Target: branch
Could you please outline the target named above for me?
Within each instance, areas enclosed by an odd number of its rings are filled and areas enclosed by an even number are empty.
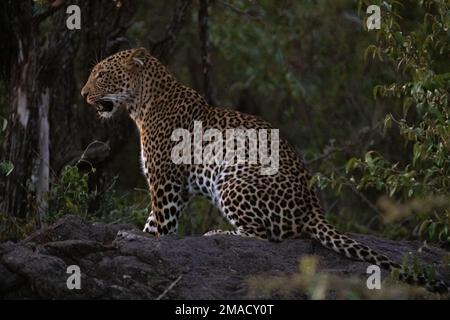
[[[117,7],[116,14],[114,20],[112,24],[111,31],[107,37],[107,39],[114,39],[120,37],[122,37],[135,21],[131,18],[136,10],[135,4],[134,2],[126,1],[125,3],[121,0],[116,0],[116,9]],[[105,50],[107,55],[111,54],[116,52],[115,48],[112,48],[112,51]]]
[[[169,287],[166,288],[163,293],[159,295],[156,299],[156,300],[160,300],[165,296],[166,296],[168,292],[172,290],[177,283],[181,280],[182,276],[181,274],[177,279],[170,284]]]
[[[327,151],[313,158],[308,160],[304,160],[304,163],[309,166],[310,165],[313,163],[321,161],[328,158],[334,154],[335,153],[344,151],[346,149],[346,145],[345,147],[335,148],[337,147],[331,148]]]
[[[210,48],[209,41],[209,36],[208,32],[209,26],[209,20],[208,7],[211,0],[200,0],[200,3],[198,15],[199,31],[199,35],[201,46],[201,59],[203,79],[203,87],[204,95],[206,99],[209,104],[214,104],[212,97],[211,78]]]
[[[34,27],[37,26],[43,21],[54,14],[56,12],[62,8],[63,8],[63,1],[57,0],[55,0],[47,10],[39,14],[34,15],[32,19],[32,23]]]
[[[356,195],[373,211],[380,217],[382,216],[382,212],[378,209],[376,205],[367,198],[363,193],[358,190],[352,185],[348,185],[351,191]]]
[[[62,168],[67,165],[71,165],[71,166],[79,164],[80,162],[95,163],[99,163],[105,160],[110,154],[111,149],[108,142],[105,143],[100,141],[94,140],[96,141],[91,142],[84,151],[77,151],[70,154],[64,159]]]
[[[150,50],[152,55],[156,57],[163,62],[167,62],[169,57],[170,57],[175,45],[177,37],[183,26],[184,20],[192,0],[179,0],[173,16],[171,21],[166,29],[166,33],[165,37],[161,40],[154,42],[149,39],[150,45]]]
[[[236,13],[250,18],[257,19],[261,19],[263,18],[262,15],[254,13],[248,10],[246,11],[244,11],[229,3],[225,1],[220,0],[216,0],[218,4],[219,4],[230,9],[231,10]]]

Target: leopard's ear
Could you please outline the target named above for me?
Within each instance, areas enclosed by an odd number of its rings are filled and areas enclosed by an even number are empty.
[[[130,55],[126,57],[125,57],[123,62],[125,67],[130,70],[135,70],[143,66],[148,58],[149,54],[148,50],[143,47],[139,47],[141,48],[134,49]]]

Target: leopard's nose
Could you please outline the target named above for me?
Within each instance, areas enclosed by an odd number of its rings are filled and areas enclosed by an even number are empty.
[[[88,89],[87,91],[85,87],[83,87],[81,91],[81,95],[84,96],[82,97],[86,99],[88,95]]]

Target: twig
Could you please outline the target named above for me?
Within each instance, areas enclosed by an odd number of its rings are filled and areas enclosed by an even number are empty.
[[[168,292],[172,290],[177,283],[181,280],[182,276],[181,274],[177,279],[170,284],[163,292],[163,293],[159,295],[156,299],[156,300],[160,300],[167,295]]]
[[[181,0],[175,10],[175,12],[170,23],[166,29],[166,34],[164,38],[160,41],[154,42],[149,39],[151,52],[153,55],[163,62],[167,62],[168,58],[173,50],[176,42],[176,39],[183,25],[184,19],[188,11],[188,9],[191,3],[191,0]]]
[[[33,27],[35,27],[39,25],[39,24],[59,10],[64,7],[62,1],[55,1],[55,3],[50,6],[47,10],[39,14],[37,14],[32,17],[32,21]]]
[[[199,35],[201,46],[201,57],[203,80],[203,87],[204,95],[206,99],[209,104],[214,104],[212,97],[211,78],[210,48],[209,41],[209,36],[208,32],[209,26],[209,19],[208,8],[210,1],[208,0],[200,0],[200,3],[198,15],[199,31]]]
[[[249,11],[244,11],[229,3],[225,1],[220,0],[216,0],[217,2],[218,3],[223,6],[228,8],[238,14],[242,15],[255,19],[262,19],[262,17],[263,16],[254,14]]]
[[[380,216],[382,215],[381,211],[362,193],[358,190],[352,185],[348,185],[351,191],[356,195],[365,203],[369,206],[370,210],[371,209]]]
[[[336,146],[334,144],[328,147],[323,153],[318,155],[311,159],[305,159],[304,162],[307,165],[326,159],[331,156],[335,153],[341,152],[345,152],[356,146],[360,145],[365,141],[372,140],[365,137],[370,134],[369,138],[372,138],[379,126],[377,126],[367,129],[364,128],[360,130],[350,139],[341,143]]]
[[[62,167],[69,165],[71,166],[80,164],[82,162],[89,163],[92,167],[92,163],[99,163],[105,160],[110,154],[111,149],[108,142],[104,142],[96,140],[92,141],[83,151],[76,151],[70,154],[64,158]]]
[[[327,151],[311,159],[307,160],[304,161],[306,165],[310,165],[311,164],[325,159],[337,152],[341,152],[345,150],[347,148],[345,147],[341,147],[339,148],[331,148]]]
[[[325,215],[326,215],[332,211],[339,201],[339,199],[336,199],[327,209],[325,213]]]

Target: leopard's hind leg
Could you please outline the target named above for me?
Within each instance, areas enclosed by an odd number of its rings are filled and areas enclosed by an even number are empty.
[[[234,177],[224,182],[219,188],[219,192],[215,202],[218,208],[222,214],[235,229],[233,230],[212,230],[204,234],[206,236],[221,234],[235,235],[247,237],[254,237],[262,239],[267,239],[267,228],[265,227],[264,214],[261,209],[256,206],[257,198],[250,188],[255,189],[255,187],[250,185],[247,181]]]

